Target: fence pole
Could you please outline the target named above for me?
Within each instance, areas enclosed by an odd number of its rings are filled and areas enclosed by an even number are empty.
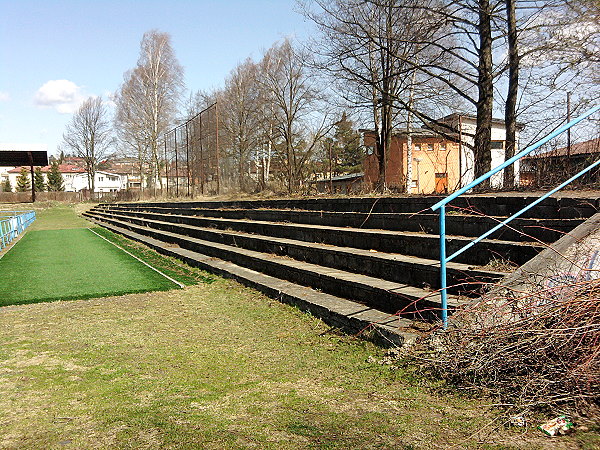
[[[174,131],[174,138],[175,158],[175,175],[176,197],[179,197],[179,181],[178,174],[179,176],[178,169],[178,160],[177,139],[177,128],[175,128]]]
[[[187,162],[186,160],[187,184],[187,195],[189,198],[190,194],[190,159],[189,144],[188,123],[187,121],[185,124],[185,128],[186,150],[186,154]]]
[[[168,169],[167,148],[167,138],[168,134],[166,132],[165,134],[164,141],[164,145],[165,165],[165,170],[166,186],[166,190],[168,196],[169,190],[169,176]]]
[[[219,120],[218,107],[218,103],[215,103],[216,128],[216,163],[217,185],[217,194],[220,194],[221,175],[220,171],[219,158]]]

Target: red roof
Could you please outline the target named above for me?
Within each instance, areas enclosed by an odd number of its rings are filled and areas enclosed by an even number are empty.
[[[60,173],[86,173],[85,169],[75,165],[63,164],[58,165]],[[16,167],[16,168],[9,170],[8,173],[20,173],[22,167]],[[49,172],[51,166],[45,166],[41,168],[43,173]],[[24,166],[28,172],[30,168],[28,166]]]

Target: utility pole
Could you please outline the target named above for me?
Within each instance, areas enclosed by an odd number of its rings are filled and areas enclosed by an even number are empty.
[[[407,111],[407,168],[406,191],[408,194],[412,194],[412,181],[413,175],[412,164],[413,160],[412,145],[412,112],[414,97],[414,89],[416,78],[416,68],[412,74],[409,96],[409,105]],[[417,65],[418,63],[418,57],[417,59]]]

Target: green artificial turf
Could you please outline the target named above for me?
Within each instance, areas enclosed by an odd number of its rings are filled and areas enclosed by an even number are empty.
[[[0,259],[0,306],[48,301],[91,298],[131,293],[173,289],[177,287],[175,284],[85,228],[72,228],[74,229],[29,230],[17,244]]]

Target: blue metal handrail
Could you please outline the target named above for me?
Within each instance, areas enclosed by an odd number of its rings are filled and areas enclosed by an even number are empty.
[[[448,318],[447,297],[447,275],[446,267],[447,263],[497,230],[519,216],[576,179],[600,165],[600,159],[572,177],[500,223],[449,256],[446,256],[446,238],[445,227],[446,205],[450,202],[515,162],[538,148],[552,139],[600,110],[600,105],[598,105],[561,127],[491,170],[432,206],[433,211],[439,210],[440,256],[440,268],[442,311],[443,328],[447,327]]]
[[[35,220],[36,216],[35,211],[0,211],[0,251],[7,246],[19,235]]]

